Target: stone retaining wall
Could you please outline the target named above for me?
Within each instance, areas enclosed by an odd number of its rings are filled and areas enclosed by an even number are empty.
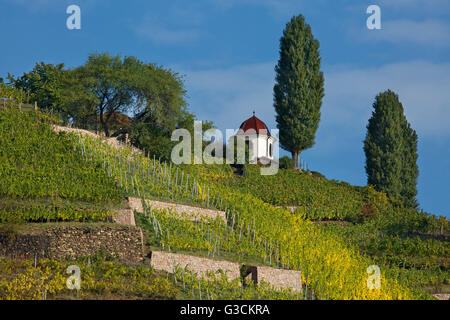
[[[297,291],[302,291],[302,284],[301,275],[299,271],[291,270],[279,269],[263,266],[257,266],[257,276],[258,282],[264,281],[272,285],[275,289],[287,288],[291,288]]]
[[[63,226],[51,227],[42,230],[10,235],[0,235],[0,256],[6,256],[16,258],[33,258],[35,255],[40,258],[45,257],[57,258],[76,257],[97,254],[102,248],[105,254],[113,255],[124,261],[135,262],[143,261],[143,240],[142,229],[129,226],[79,226]]]
[[[151,266],[156,270],[165,271],[173,274],[173,268],[174,264],[182,268],[187,268],[191,271],[196,273],[200,277],[206,277],[207,272],[211,271],[215,272],[222,269],[227,275],[230,280],[233,280],[240,277],[240,270],[241,264],[227,261],[211,259],[188,255],[165,252],[153,251],[151,255]]]
[[[290,213],[295,213],[295,210],[299,207],[295,206],[276,206],[274,207],[281,208],[289,210]]]
[[[222,220],[226,223],[226,215],[224,211],[221,211],[191,206],[174,203],[158,201],[154,200],[146,200],[148,206],[154,209],[161,210],[167,209],[178,215],[180,219],[195,220],[205,217],[214,219],[218,218]],[[144,211],[142,203],[142,199],[129,197],[128,202],[131,209],[137,212],[143,213]]]
[[[112,218],[113,221],[112,222],[120,224],[135,226],[136,224],[133,210],[129,209],[122,209],[117,212],[117,215]]]
[[[433,294],[433,296],[439,300],[450,300],[450,294]]]
[[[181,254],[177,254],[166,252],[152,251],[150,263],[152,267],[157,270],[173,273],[173,266],[179,265],[182,269],[186,267],[190,270],[196,273],[200,277],[205,277],[208,271],[216,272],[221,269],[226,272],[229,279],[233,280],[237,278],[241,278],[241,274],[240,270],[243,265],[239,263],[221,260],[217,260],[194,256]],[[264,280],[276,289],[289,288],[301,292],[302,288],[302,281],[299,271],[280,269],[264,266],[247,266],[252,272],[247,276],[251,279],[259,283]]]

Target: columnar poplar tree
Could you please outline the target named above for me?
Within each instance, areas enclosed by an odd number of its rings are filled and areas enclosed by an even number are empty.
[[[324,93],[324,81],[323,74],[320,70],[319,42],[313,37],[310,26],[306,24],[303,15],[293,17],[286,27],[280,40],[280,58],[275,68],[276,74],[276,83],[274,87],[274,105],[276,113],[276,120],[279,133],[280,145],[286,150],[291,152],[293,161],[296,168],[298,167],[298,161],[301,151],[314,146],[315,135],[320,119],[320,110]]]
[[[403,107],[396,94],[391,89],[377,95],[374,102],[372,115],[367,126],[367,134],[364,143],[364,150],[366,157],[366,165],[365,167],[368,178],[368,184],[373,185],[376,190],[385,192],[386,194],[400,200],[407,208],[417,208],[418,204],[416,199],[417,191],[416,185],[419,172],[417,164],[417,144],[418,138],[416,132],[413,130],[405,117]]]

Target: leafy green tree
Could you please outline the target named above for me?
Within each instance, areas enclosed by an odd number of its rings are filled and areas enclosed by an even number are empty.
[[[72,101],[65,101],[73,107],[81,100],[86,102],[81,106],[86,107],[88,115],[90,107],[94,107],[101,126],[106,136],[110,136],[110,121],[112,116],[117,112],[124,113],[128,112],[134,108],[137,101],[138,94],[136,89],[143,76],[139,73],[139,68],[143,64],[134,57],[126,57],[122,60],[120,56],[112,56],[106,53],[100,54],[91,54],[85,64],[75,69],[68,80],[71,85],[65,87],[70,91],[73,84],[82,90],[76,90],[76,95],[72,97]]]
[[[193,138],[195,115],[187,111],[187,104],[184,98],[186,93],[182,77],[177,73],[169,69],[165,69],[154,64],[142,65],[141,71],[144,76],[137,81],[135,85],[138,103],[136,109],[133,123],[129,132],[131,142],[138,147],[146,150],[157,157],[163,160],[170,160],[172,147],[178,143],[170,140],[172,133],[175,129],[182,128],[187,129]],[[212,127],[212,123],[206,121],[203,124],[203,131]]]
[[[287,156],[283,156],[285,157],[280,158],[279,163],[279,168],[282,169],[293,169],[294,166],[293,163],[292,159]]]
[[[417,163],[418,155],[417,150],[418,138],[417,134],[414,129],[412,129],[410,125],[405,118],[403,130],[404,134],[405,148],[405,152],[403,153],[402,180],[402,187],[400,199],[403,203],[405,207],[410,208],[417,209],[419,204],[416,198],[417,194],[417,182],[419,171]]]
[[[280,40],[280,58],[275,68],[276,74],[276,83],[274,87],[274,104],[276,115],[277,127],[279,131],[280,145],[286,150],[291,151],[293,162],[297,168],[298,160],[302,151],[313,146],[320,118],[320,110],[324,93],[324,78],[320,68],[321,61],[319,51],[319,42],[313,37],[310,26],[306,24],[303,15],[293,17],[286,27]]]
[[[391,89],[377,95],[374,102],[372,115],[367,126],[367,134],[364,143],[364,150],[366,157],[366,163],[365,167],[368,179],[368,184],[373,185],[376,190],[385,192],[388,195],[401,201],[405,207],[412,208],[417,208],[418,204],[416,199],[417,191],[416,187],[418,175],[417,157],[417,133],[412,129],[405,116],[403,107],[396,94]]]
[[[84,73],[80,68],[66,70],[61,80],[62,84],[61,89],[58,93],[58,100],[64,107],[73,126],[80,128],[98,131],[98,111],[96,107],[98,104],[98,98],[94,92],[90,88],[94,87],[96,80],[90,77],[84,76]]]
[[[181,122],[186,121],[192,116],[187,110],[187,104],[184,98],[186,93],[182,77],[177,73],[153,64],[143,66],[143,75],[136,84],[136,88],[139,102],[136,112],[135,120],[139,122],[143,122],[151,126],[165,135],[170,137],[172,131],[179,127],[184,127]],[[189,125],[193,126],[194,117],[192,117],[192,123]]]
[[[171,141],[172,132],[174,130],[178,128],[183,128],[188,130],[191,135],[191,150],[194,150],[194,128],[193,124],[196,119],[195,115],[186,111],[179,114],[179,116],[176,120],[176,124],[173,130],[165,132],[156,127],[152,124],[144,121],[134,121],[131,127],[129,137],[133,145],[145,150],[151,154],[164,161],[170,161],[172,148],[180,142],[175,141]],[[208,121],[203,121],[202,126],[203,131],[213,128],[213,123]],[[202,139],[202,151],[209,141]]]
[[[34,68],[29,72],[24,74],[20,77],[16,78],[9,74],[8,78],[11,84],[16,88],[25,92],[30,95],[27,99],[31,102],[36,102],[41,109],[53,109],[56,111],[64,113],[67,111],[63,107],[58,99],[62,85],[62,79],[65,72],[63,63],[55,65],[42,62],[36,64]]]
[[[228,141],[228,143],[224,145],[223,155],[224,157],[229,156],[233,161],[233,165],[237,165],[239,166],[243,164],[249,164],[252,157],[252,151],[250,147],[250,142],[248,138],[249,137],[244,137],[244,148],[243,153],[244,154],[240,155],[238,150],[239,144],[237,136],[232,136]],[[243,156],[243,158],[239,157]]]
[[[188,111],[185,99],[186,94],[182,77],[178,73],[152,63],[145,63],[134,57],[127,57],[113,56],[107,53],[94,53],[89,56],[85,64],[77,68],[65,70],[63,63],[55,66],[48,64],[40,63],[30,72],[17,79],[10,76],[11,81],[15,87],[31,94],[31,98],[37,100],[40,107],[56,110],[63,114],[66,121],[72,122],[74,126],[88,129],[103,130],[106,136],[122,136],[129,132],[132,143],[166,159],[170,158],[170,152],[174,142],[170,141],[172,131],[178,128],[184,128],[190,130],[193,134],[193,123],[196,116]],[[203,130],[212,129],[212,122],[204,121]]]
[[[143,135],[159,135],[170,138],[170,134],[177,126],[186,112],[185,92],[182,79],[177,73],[151,63],[147,64],[134,57],[128,57],[112,56],[106,53],[101,54],[91,54],[85,64],[69,72],[65,84],[66,91],[63,95],[64,103],[68,105],[73,117],[82,121],[95,115],[106,136],[110,136],[112,128],[117,127],[114,123],[115,119],[122,118],[119,114],[133,115],[133,123],[129,129],[118,131],[122,134],[131,130],[136,142],[146,140],[135,138],[140,131]]]

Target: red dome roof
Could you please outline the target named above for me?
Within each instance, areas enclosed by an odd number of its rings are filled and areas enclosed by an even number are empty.
[[[243,134],[247,133],[248,134],[252,132],[247,132],[248,130],[252,130],[257,133],[260,134],[266,134],[270,137],[270,132],[264,122],[263,122],[254,115],[252,117],[244,121],[241,125],[239,129],[237,134]]]

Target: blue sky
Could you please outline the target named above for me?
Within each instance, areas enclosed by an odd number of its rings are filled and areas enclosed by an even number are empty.
[[[84,0],[0,0],[1,20],[0,77],[5,77],[8,72],[18,75],[30,70],[36,62],[57,63],[63,62],[69,67],[80,66],[91,52],[106,52],[127,56],[132,55],[148,62],[155,62],[185,75],[189,107],[200,119],[213,120],[220,129],[235,128],[254,111],[271,128],[276,128],[272,97],[274,81],[274,67],[277,61],[279,40],[285,25],[293,15],[303,14],[321,45],[322,66],[325,76],[325,95],[322,107],[322,118],[317,134],[315,146],[301,154],[311,169],[325,174],[328,178],[342,180],[358,185],[366,185],[362,144],[375,95],[389,88],[398,93],[408,119],[419,136],[419,163],[418,198],[422,209],[435,214],[450,217],[450,1],[440,0],[351,1],[319,0],[212,0],[180,1],[138,0],[120,1]],[[381,30],[367,30],[366,25],[366,7],[375,3],[381,7]],[[66,7],[72,4],[81,6],[81,30],[67,30],[66,25]]]

